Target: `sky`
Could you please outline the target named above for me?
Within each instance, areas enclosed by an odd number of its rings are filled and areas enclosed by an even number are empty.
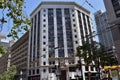
[[[25,2],[26,9],[24,10],[25,16],[26,14],[29,18],[30,13],[39,5],[41,1],[73,1],[82,6],[89,10],[91,12],[91,16],[93,21],[93,25],[95,29],[96,32],[96,27],[94,17],[94,13],[99,10],[105,11],[105,9],[104,5],[103,0],[87,0],[90,4],[93,4],[91,5],[95,8],[90,7],[85,1],[85,0],[25,0],[26,4]],[[11,22],[8,23],[4,25],[3,26],[2,33],[8,34],[10,30],[11,25],[12,26]],[[2,17],[1,10],[0,11],[0,19]]]

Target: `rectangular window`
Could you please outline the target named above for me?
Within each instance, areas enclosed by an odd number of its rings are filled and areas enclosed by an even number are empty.
[[[70,11],[67,7],[65,10],[64,8],[65,21],[66,31],[67,43],[67,47],[73,49],[73,44],[72,41],[73,43],[72,32],[71,19],[70,15]],[[69,50],[68,49],[68,54],[73,54],[73,50],[72,52]],[[75,21],[74,19],[73,21]],[[74,23],[74,25],[75,25],[75,24]]]
[[[55,57],[54,51],[54,46],[55,48],[54,43],[55,43],[54,40],[54,15],[53,8],[49,8],[48,11],[48,37],[49,49],[50,47],[49,52],[49,57]],[[51,50],[52,48],[53,50]]]

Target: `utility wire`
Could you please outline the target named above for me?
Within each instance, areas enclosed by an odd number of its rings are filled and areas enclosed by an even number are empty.
[[[96,11],[98,10],[87,0],[84,1],[92,8]]]

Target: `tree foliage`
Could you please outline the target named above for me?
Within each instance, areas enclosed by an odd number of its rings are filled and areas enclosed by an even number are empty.
[[[6,53],[6,49],[1,45],[0,46],[0,54],[3,55]]]
[[[12,28],[9,34],[8,33],[8,37],[12,37],[14,39],[18,38],[18,33],[21,32],[23,31],[21,30],[27,31],[28,30],[28,26],[31,26],[32,25],[30,19],[29,21],[29,17],[28,19],[23,13],[23,9],[26,7],[24,5],[25,1],[23,0],[0,0],[0,8],[2,11],[2,18],[0,20],[1,24],[3,25],[5,23],[9,22],[9,21],[8,17],[9,18],[12,20],[13,24]],[[2,26],[0,26],[2,27],[4,26]]]
[[[97,42],[93,41],[92,43],[88,42],[83,43],[83,45],[78,47],[77,50],[77,55],[80,59],[84,59],[84,60],[86,64],[86,65],[90,65],[90,64],[97,66],[101,65],[102,66],[109,65],[113,65],[117,64],[117,60],[115,58],[113,53],[110,53],[106,51],[104,46],[103,46]],[[93,63],[94,60],[94,64]]]
[[[16,74],[16,66],[12,65],[14,66],[9,67],[7,71],[6,71],[1,75],[0,76],[0,80],[13,80],[13,79]]]

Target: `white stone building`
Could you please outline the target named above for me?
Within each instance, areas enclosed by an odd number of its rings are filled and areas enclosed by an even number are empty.
[[[37,7],[31,14],[31,20],[33,24],[32,28],[31,26],[29,41],[29,45],[28,56],[29,54],[28,63],[28,80],[34,79],[39,80],[63,80],[76,79],[78,75],[79,76],[83,75],[83,80],[85,80],[85,75],[89,75],[86,73],[90,72],[92,73],[96,73],[96,72],[94,67],[82,66],[82,68],[80,69],[76,69],[76,66],[78,58],[76,56],[76,49],[80,44],[81,46],[83,42],[86,41],[86,35],[92,35],[93,29],[91,20],[90,16],[90,12],[86,9],[74,2],[41,2]],[[82,73],[81,75],[81,71],[82,69]],[[82,64],[84,65],[83,61]]]

